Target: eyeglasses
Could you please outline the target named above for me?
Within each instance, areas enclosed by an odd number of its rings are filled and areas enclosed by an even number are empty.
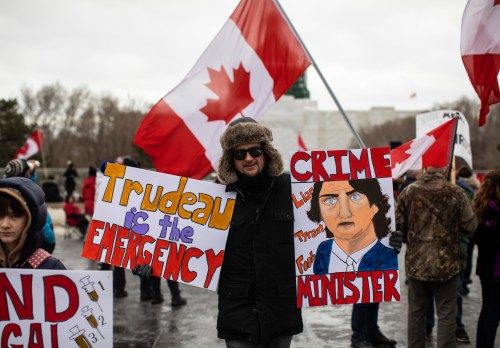
[[[251,147],[253,148],[245,149],[233,150],[232,155],[233,153],[233,158],[236,160],[243,160],[247,157],[246,156],[248,152],[252,158],[256,158],[260,157],[263,153],[263,148],[261,147]]]

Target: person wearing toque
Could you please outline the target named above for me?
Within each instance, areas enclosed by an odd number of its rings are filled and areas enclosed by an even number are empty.
[[[5,178],[20,177],[29,178],[34,184],[36,181],[36,169],[40,166],[40,162],[35,160],[17,159],[13,159],[7,163],[4,173]],[[51,254],[55,250],[56,242],[51,215],[47,212],[46,216],[46,220],[43,229],[43,241],[42,248],[46,251]]]
[[[0,180],[0,268],[45,269],[65,269],[63,263],[42,248],[43,242],[43,230],[47,214],[47,208],[44,199],[44,194],[41,188],[26,177],[11,177]]]

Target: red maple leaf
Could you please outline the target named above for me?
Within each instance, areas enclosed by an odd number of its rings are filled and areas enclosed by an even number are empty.
[[[223,66],[220,71],[208,68],[209,75],[211,81],[205,85],[212,90],[220,98],[216,99],[207,99],[207,105],[199,110],[208,116],[208,121],[224,120],[227,125],[236,114],[241,113],[243,109],[255,100],[251,96],[249,88],[250,75],[243,67],[241,62],[237,69],[233,69],[233,82],[231,82]]]

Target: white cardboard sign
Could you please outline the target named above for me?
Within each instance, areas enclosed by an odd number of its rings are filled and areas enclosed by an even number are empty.
[[[0,269],[0,334],[2,347],[53,347],[70,348],[87,347],[101,348],[113,347],[113,294],[112,271],[86,271],[5,269]]]

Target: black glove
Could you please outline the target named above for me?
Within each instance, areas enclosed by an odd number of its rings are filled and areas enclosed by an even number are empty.
[[[396,252],[398,255],[402,247],[403,241],[402,231],[398,230],[395,231],[391,232],[390,236],[389,237],[389,245],[393,247]]]
[[[141,279],[148,280],[152,272],[152,267],[146,264],[140,264],[142,265],[137,265],[132,271],[133,274],[139,276]]]

